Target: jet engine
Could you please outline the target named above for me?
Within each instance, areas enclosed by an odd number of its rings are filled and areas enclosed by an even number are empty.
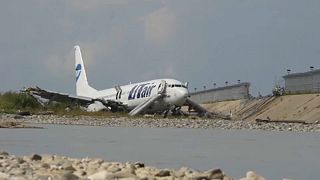
[[[102,104],[102,102],[98,101],[94,101],[94,103],[90,104],[86,109],[86,111],[91,112],[95,112],[105,110],[109,110],[107,107]]]

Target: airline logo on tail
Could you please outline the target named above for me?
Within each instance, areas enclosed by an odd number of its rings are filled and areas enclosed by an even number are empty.
[[[77,82],[81,74],[82,67],[81,64],[78,64],[76,67],[76,82]]]

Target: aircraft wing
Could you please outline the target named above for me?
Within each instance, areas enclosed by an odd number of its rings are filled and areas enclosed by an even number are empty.
[[[54,101],[58,102],[67,103],[77,104],[83,106],[87,106],[96,102],[101,102],[105,107],[109,107],[111,110],[115,109],[120,110],[118,109],[123,109],[123,111],[126,107],[126,106],[120,102],[118,102],[110,100],[96,99],[78,96],[70,95],[68,94],[45,90],[38,87],[33,88],[33,87],[26,89],[22,91],[32,96],[37,99],[40,97],[46,99],[50,101]]]
[[[204,115],[208,113],[208,111],[199,104],[193,101],[189,98],[188,97],[185,103],[187,105],[196,111],[201,115]]]
[[[91,102],[93,102],[93,99],[84,97],[80,97],[56,92],[52,91],[44,90],[38,87],[32,88],[34,87],[32,87],[24,90],[22,91],[36,98],[40,97],[46,99],[50,101],[65,102],[76,103],[80,105],[85,105]]]
[[[221,113],[222,112],[210,112],[208,111],[199,104],[193,101],[189,98],[188,97],[185,103],[185,105],[186,105],[193,109],[201,116],[210,117],[208,118],[213,117],[225,119],[230,119],[230,117],[226,115]]]

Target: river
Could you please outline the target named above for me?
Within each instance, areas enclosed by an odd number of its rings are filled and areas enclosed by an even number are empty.
[[[228,130],[207,129],[209,130],[197,129],[149,128],[118,128],[83,126],[51,125],[41,125],[47,129],[0,129],[0,149],[7,151],[12,154],[19,156],[24,155],[29,155],[33,153],[44,154],[53,154],[64,155],[77,158],[93,157],[102,158],[107,161],[134,162],[138,161],[146,163],[146,165],[161,168],[172,168],[177,169],[183,166],[190,167],[194,169],[205,170],[213,168],[220,168],[229,175],[236,178],[243,177],[248,170],[253,170],[264,176],[268,179],[280,179],[284,178],[299,179],[319,179],[320,174],[319,170],[320,164],[320,145],[319,141],[320,137],[319,133],[268,132],[264,131]]]

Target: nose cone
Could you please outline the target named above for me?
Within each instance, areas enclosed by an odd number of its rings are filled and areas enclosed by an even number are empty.
[[[176,90],[176,101],[175,105],[180,106],[182,106],[185,102],[188,97],[189,93],[187,89],[184,88],[180,88]]]

